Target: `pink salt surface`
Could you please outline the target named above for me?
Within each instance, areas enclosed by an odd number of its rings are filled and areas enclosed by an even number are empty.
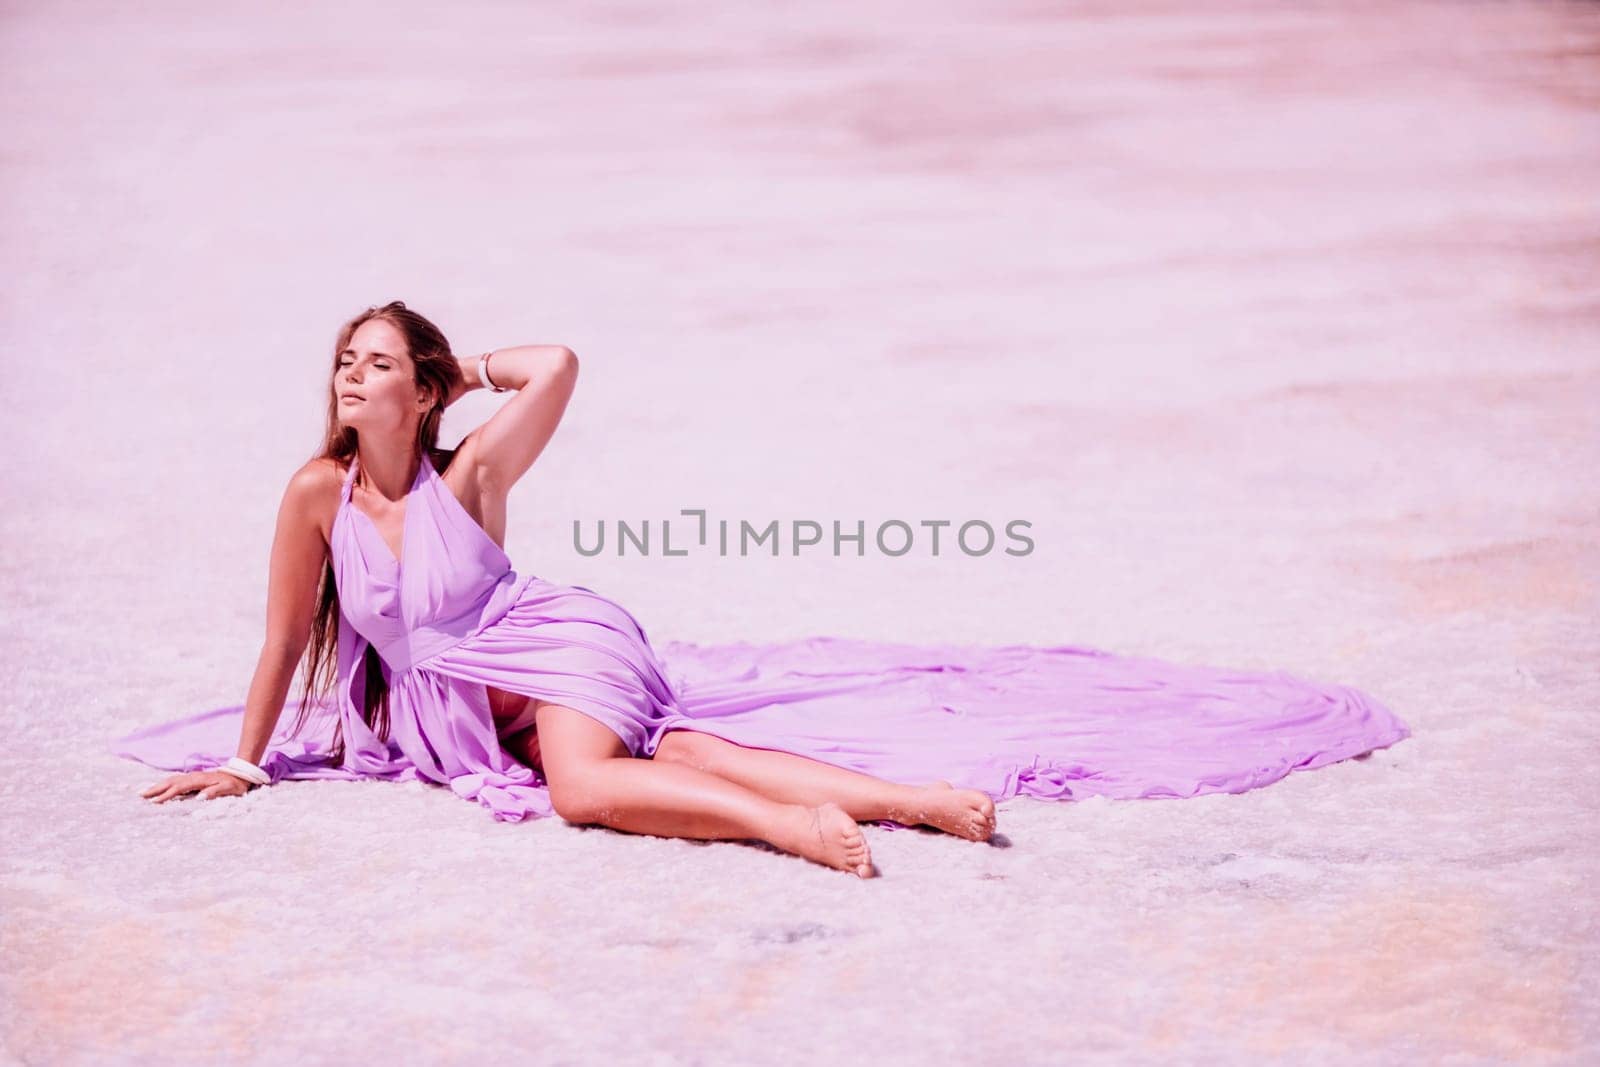
[[[490,1062],[1102,1062],[1579,1063],[1600,1060],[1600,968],[1594,922],[1600,490],[1600,11],[1590,5],[829,5],[141,6],[11,4],[0,28],[6,389],[14,449],[0,476],[6,740],[0,782],[0,1048],[11,1063]],[[139,725],[243,699],[262,635],[267,549],[283,484],[316,445],[332,331],[359,308],[399,297],[437,320],[461,352],[524,342],[567,343],[584,360],[581,385],[555,441],[513,495],[508,547],[516,567],[617,596],[659,641],[761,640],[832,634],[899,640],[1070,643],[1191,662],[1277,669],[1362,687],[1416,731],[1401,745],[1234,796],[1001,805],[996,844],[866,827],[882,877],[865,882],[756,845],[643,837],[549,820],[509,825],[422,783],[298,783],[221,801],[150,804],[136,794],[159,775],[104,753],[104,740]],[[1031,521],[1031,556],[581,557],[573,521],[664,519],[693,506],[730,519]],[[449,412],[448,444],[494,409],[481,393]]]

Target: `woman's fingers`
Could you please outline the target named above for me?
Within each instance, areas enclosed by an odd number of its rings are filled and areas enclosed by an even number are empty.
[[[193,781],[193,775],[187,773],[168,777],[143,791],[140,796],[149,797],[153,802],[161,803],[175,796],[185,795],[198,787]]]
[[[234,775],[218,771],[200,771],[172,775],[144,789],[140,795],[157,803],[192,793],[198,793],[200,798],[208,800],[220,796],[244,795],[248,790],[248,785]]]

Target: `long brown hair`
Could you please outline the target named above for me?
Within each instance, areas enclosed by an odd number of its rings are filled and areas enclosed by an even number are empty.
[[[334,384],[341,353],[346,350],[355,331],[370,319],[383,319],[403,334],[414,368],[414,382],[432,397],[432,404],[420,421],[417,444],[423,462],[433,462],[441,471],[455,453],[435,448],[446,398],[464,382],[460,366],[440,328],[399,300],[368,308],[344,324],[337,334],[330,370],[325,435],[320,449],[312,458],[333,458],[341,468],[347,468],[357,451],[357,431],[340,422]],[[336,680],[340,603],[330,554],[321,579],[316,613],[305,658],[300,710],[290,734],[297,735],[309,717],[311,704],[325,702]],[[389,732],[388,687],[377,652],[369,643],[364,655],[365,690],[362,703],[363,721],[383,740]],[[341,720],[336,720],[332,762],[342,764],[344,751]]]

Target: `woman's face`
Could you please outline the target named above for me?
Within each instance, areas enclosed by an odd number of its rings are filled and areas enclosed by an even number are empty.
[[[337,410],[341,423],[357,428],[401,430],[414,425],[426,409],[425,398],[414,381],[414,371],[402,333],[388,322],[380,319],[370,319],[359,326],[352,336],[346,350],[340,353],[333,381]]]

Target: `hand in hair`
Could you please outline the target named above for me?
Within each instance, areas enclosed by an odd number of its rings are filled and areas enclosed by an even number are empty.
[[[447,408],[467,392],[480,387],[479,374],[474,364],[482,358],[478,355],[462,357],[456,357],[461,371],[458,381],[451,386],[443,405]]]

